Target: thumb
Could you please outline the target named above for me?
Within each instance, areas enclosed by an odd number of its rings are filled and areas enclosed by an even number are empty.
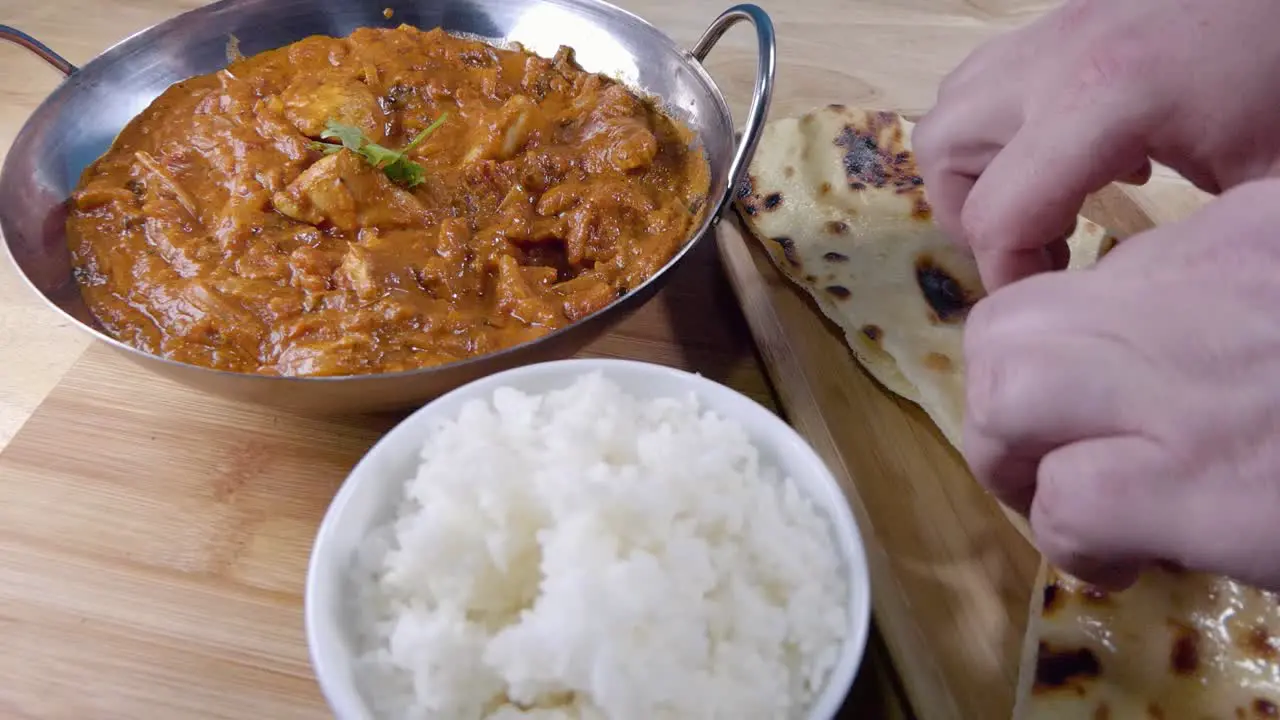
[[[987,166],[970,191],[961,213],[961,226],[977,260],[984,285],[991,291],[1032,274],[1053,269],[1054,263],[1047,245],[1069,233],[1087,196],[1119,178],[1129,175],[1147,161],[1145,149],[1133,119],[1101,105],[1078,113],[1063,112],[1050,119],[1030,119]]]

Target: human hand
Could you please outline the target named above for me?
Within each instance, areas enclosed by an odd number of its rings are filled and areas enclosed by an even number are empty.
[[[1280,180],[1268,179],[1242,185],[1218,198],[1187,220],[1130,237],[1091,269],[1042,274],[1014,283],[980,301],[969,315],[965,335],[968,389],[964,450],[977,478],[1011,507],[1028,514],[1038,545],[1051,562],[1082,579],[1117,590],[1127,586],[1148,562],[1170,561],[1193,570],[1223,574],[1263,588],[1280,589]]]
[[[935,108],[923,117],[913,133],[913,147],[937,221],[948,234],[972,247],[988,291],[1054,266],[1054,258],[1066,257],[1061,247],[1051,252],[1045,248],[1068,234],[1086,195],[1116,180],[1143,182],[1150,176],[1149,158],[1172,167],[1205,191],[1217,193],[1272,172],[1280,153],[1280,44],[1272,38],[1280,22],[1280,4],[1272,0],[1073,0],[1022,28],[980,47],[943,81]]]

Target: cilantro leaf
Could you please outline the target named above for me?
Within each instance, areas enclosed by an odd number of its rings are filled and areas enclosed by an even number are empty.
[[[382,170],[389,179],[412,188],[425,180],[425,169],[408,158],[407,153],[416,147],[445,122],[449,113],[444,113],[420,133],[401,150],[392,150],[368,140],[360,129],[330,119],[321,135],[324,140],[338,139],[341,144],[314,142],[309,147],[329,155],[345,148],[361,156],[374,167]]]
[[[385,174],[393,181],[411,188],[421,184],[425,178],[425,172],[420,164],[401,159],[403,160],[389,165],[383,169]]]
[[[369,143],[360,151],[373,166],[383,169],[401,158],[401,152],[390,150],[377,144]]]
[[[323,139],[338,139],[344,147],[359,153],[363,145],[367,142],[361,130],[357,127],[345,125],[330,118],[326,125],[326,129],[319,135]]]

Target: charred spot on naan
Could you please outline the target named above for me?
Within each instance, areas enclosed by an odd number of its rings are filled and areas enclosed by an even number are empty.
[[[917,188],[924,183],[917,170],[912,153],[905,148],[903,127],[895,113],[883,111],[869,114],[866,128],[847,123],[833,141],[843,152],[842,163],[847,182],[853,190],[863,190],[868,187],[881,188],[892,187],[900,191]]]
[[[917,284],[926,302],[937,322],[949,324],[962,322],[972,307],[981,298],[981,292],[967,290],[956,276],[944,268],[930,255],[922,254],[916,259],[915,274]]]
[[[951,372],[954,368],[954,364],[950,357],[945,354],[937,352],[929,352],[923,359],[923,363],[925,367],[936,372],[943,373]]]
[[[912,214],[913,219],[927,222],[932,220],[932,209],[928,202],[924,192],[916,192],[914,195]]]
[[[1255,718],[1280,718],[1280,709],[1275,702],[1264,698],[1258,698],[1253,701],[1252,705],[1252,709]]]
[[[1170,625],[1175,633],[1170,655],[1170,668],[1178,675],[1192,675],[1198,672],[1200,665],[1199,635],[1197,630],[1185,624],[1171,620]]]
[[[824,288],[826,293],[838,300],[843,300],[848,299],[851,295],[851,291],[847,288],[841,285],[829,285]]]
[[[1066,593],[1061,587],[1058,582],[1054,581],[1046,584],[1043,589],[1042,604],[1042,614],[1047,617],[1055,613],[1064,607],[1066,602]]]
[[[747,174],[738,186],[735,195],[739,205],[747,215],[754,216],[762,211],[767,212],[775,210],[783,204],[783,195],[779,192],[768,193],[763,195],[756,190],[757,180],[752,174]]]
[[[1090,648],[1080,648],[1060,650],[1054,648],[1046,642],[1041,641],[1038,646],[1033,692],[1038,693],[1072,691],[1082,695],[1086,692],[1086,686],[1099,677],[1102,671],[1100,660]]]
[[[842,253],[834,251],[824,253],[823,259],[832,263],[843,263],[849,261],[849,257]]]
[[[829,221],[824,224],[824,229],[828,234],[835,235],[844,235],[849,231],[849,227],[846,222],[833,220],[834,221]],[[837,254],[839,253],[828,253],[828,255]]]
[[[738,204],[747,215],[754,216],[760,211],[763,201],[759,194],[755,192],[756,178],[752,175],[748,173],[743,178],[737,188],[735,193]]]
[[[783,256],[790,265],[797,268],[801,267],[802,263],[800,259],[793,239],[785,236],[772,237],[772,242],[776,243],[781,249]]]
[[[883,336],[883,331],[879,326],[872,324],[867,324],[862,327],[861,330],[862,335],[868,340],[878,344]]]
[[[1256,658],[1272,662],[1280,660],[1280,639],[1273,637],[1264,625],[1257,625],[1247,631],[1242,639],[1238,641],[1246,654]]]

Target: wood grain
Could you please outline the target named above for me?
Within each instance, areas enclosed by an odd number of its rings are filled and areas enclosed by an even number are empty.
[[[1007,520],[1001,508],[972,478],[963,461],[919,407],[890,393],[864,372],[850,353],[837,327],[827,321],[805,293],[781,276],[759,243],[747,237],[735,217],[721,223],[720,251],[788,420],[816,449],[840,479],[867,542],[876,620],[914,709],[922,720],[951,720],[1010,717],[1031,589],[1040,563],[1039,554]],[[1128,196],[1114,187],[1089,200],[1085,216],[1126,234],[1150,227],[1150,220]]]

